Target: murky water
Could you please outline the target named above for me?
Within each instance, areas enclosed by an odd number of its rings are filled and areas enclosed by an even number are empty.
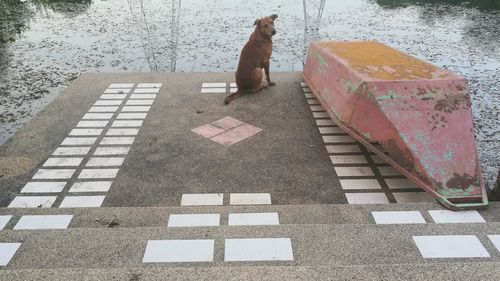
[[[473,110],[479,153],[488,184],[492,183],[500,167],[500,2],[496,0],[310,0],[282,0],[278,1],[250,0],[105,0],[0,0],[0,144],[5,141],[82,72],[130,72],[171,71],[201,72],[210,71],[234,71],[241,48],[252,31],[255,18],[273,13],[279,14],[271,68],[277,71],[298,71],[302,69],[305,52],[309,41],[319,39],[339,40],[374,39],[465,76],[471,83]]]

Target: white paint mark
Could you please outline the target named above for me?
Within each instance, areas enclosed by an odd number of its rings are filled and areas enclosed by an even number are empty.
[[[13,258],[15,254],[21,245],[21,243],[0,243],[0,266],[7,266],[12,258]]]
[[[183,194],[182,197],[181,202],[181,206],[191,206],[212,205],[223,205],[223,194],[221,193],[215,193],[211,194],[207,193],[208,194]]]
[[[268,204],[267,205],[271,204],[271,197],[270,193],[231,193],[230,196],[230,204],[233,205],[264,205]]]
[[[110,168],[106,169],[83,169],[80,174],[79,173],[78,179],[100,179],[115,178],[117,174],[119,169],[115,168]]]
[[[472,235],[444,235],[440,236],[412,236],[423,258],[459,258],[490,257],[489,254],[476,236]]]
[[[67,137],[69,138],[65,138],[61,144],[62,145],[68,146],[73,145],[90,145],[94,144],[97,139],[96,137]]]
[[[279,217],[277,211],[272,213],[239,213],[229,214],[228,225],[279,225]]]
[[[170,227],[194,227],[215,226],[219,226],[220,222],[220,214],[170,214],[167,226]]]
[[[148,241],[143,259],[143,263],[159,263],[182,262],[209,262],[213,261],[214,249],[214,240],[208,239],[203,240],[150,240]]]
[[[78,208],[83,207],[81,208],[90,207],[100,207],[102,204],[105,198],[105,196],[66,196],[61,203],[62,204],[58,207],[61,208]]]
[[[39,169],[35,175],[34,174],[33,179],[67,179],[71,178],[75,171],[75,169]]]
[[[384,204],[389,203],[388,199],[384,193],[345,193],[345,195],[349,204]]]
[[[93,157],[89,159],[89,160],[86,164],[87,167],[103,167],[116,166],[120,166],[122,165],[125,158],[121,157]]]
[[[97,147],[96,152],[95,150],[94,155],[124,155],[128,153],[130,149],[129,147]]]
[[[57,193],[61,192],[66,184],[66,182],[28,182],[23,188],[20,193]]]
[[[14,228],[16,230],[29,230],[50,229],[66,229],[70,223],[74,215],[23,215]]]
[[[294,261],[291,240],[290,238],[255,238],[251,239],[225,239],[225,261]]]
[[[375,211],[371,212],[376,224],[424,224],[427,223],[419,211]]]
[[[112,184],[112,181],[86,181],[84,182],[75,182],[70,189],[69,192],[75,193],[84,192],[108,192]]]
[[[50,158],[42,165],[45,167],[76,167],[80,165],[84,158],[80,158],[76,157],[74,158]]]
[[[52,206],[55,201],[57,197],[55,196],[18,196],[13,199],[13,201],[9,204],[8,208],[48,208]]]
[[[484,223],[486,222],[482,216],[475,210],[461,211],[439,210],[429,210],[429,213],[433,219],[435,223]]]

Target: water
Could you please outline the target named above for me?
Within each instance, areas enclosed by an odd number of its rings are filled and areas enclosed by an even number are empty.
[[[476,136],[481,163],[488,183],[492,184],[500,167],[500,7],[499,0],[330,0],[282,0],[278,1],[226,0],[209,1],[203,0],[20,0],[0,0],[0,144],[5,141],[82,72],[116,72],[183,71],[187,72],[234,71],[242,48],[253,28],[255,18],[274,13],[279,14],[271,68],[275,71],[301,71],[309,40],[347,40],[374,39],[465,76],[470,81]]]

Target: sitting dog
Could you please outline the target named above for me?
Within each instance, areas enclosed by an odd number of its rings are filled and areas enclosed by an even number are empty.
[[[263,67],[266,75],[267,84],[274,87],[275,83],[271,81],[269,71],[271,52],[272,54],[272,36],[276,34],[276,31],[274,27],[274,20],[279,17],[274,13],[273,15],[259,19],[254,22],[255,28],[248,41],[242,50],[237,70],[235,76],[237,88],[237,92],[230,95],[225,98],[224,103],[227,105],[233,100],[239,97],[243,93],[257,93],[265,87],[261,85],[262,76],[263,78],[262,69]]]

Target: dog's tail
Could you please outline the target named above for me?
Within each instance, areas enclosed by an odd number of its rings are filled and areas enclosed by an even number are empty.
[[[238,89],[235,93],[231,94],[224,99],[224,104],[227,105],[232,101],[235,99],[236,99],[241,96],[241,94],[239,90]]]

